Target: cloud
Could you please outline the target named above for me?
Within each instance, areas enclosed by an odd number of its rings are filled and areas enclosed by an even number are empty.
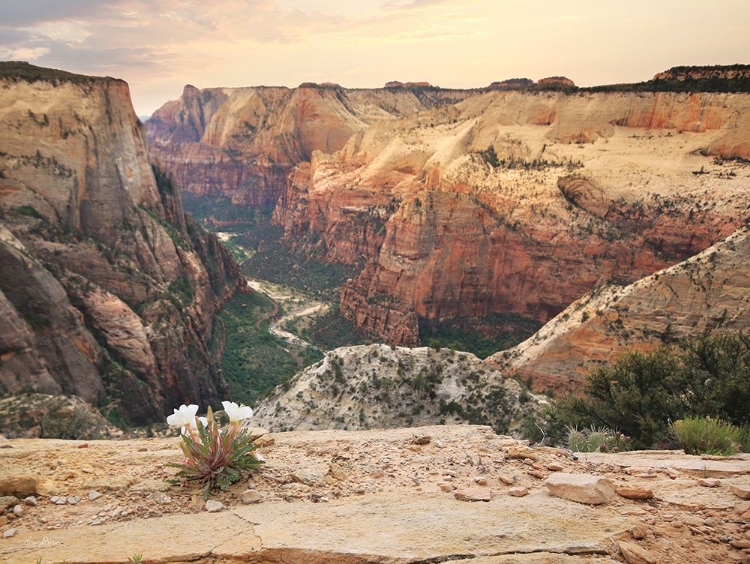
[[[2,21],[3,25],[19,27],[30,26],[46,22],[77,18],[87,18],[96,17],[106,7],[113,4],[117,4],[118,0],[3,0],[3,14]]]
[[[0,59],[6,60],[29,61],[34,61],[47,54],[50,50],[45,47],[37,47],[35,48],[23,47],[17,48],[0,48]]]
[[[451,2],[452,0],[412,0],[406,3],[394,1],[390,2],[384,6],[384,8],[394,10],[409,10],[423,8],[427,8]]]

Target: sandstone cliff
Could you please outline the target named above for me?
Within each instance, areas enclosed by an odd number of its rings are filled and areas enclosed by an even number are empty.
[[[499,432],[517,428],[522,418],[546,404],[545,399],[521,391],[521,387],[515,380],[507,379],[473,355],[448,349],[416,348],[412,349],[382,345],[368,345],[340,348],[326,354],[324,359],[296,375],[290,385],[265,399],[257,406],[254,423],[274,431],[326,429],[358,429],[412,427],[425,425],[470,423],[490,425]]]
[[[745,159],[750,155],[750,96],[738,94],[509,92],[479,93],[459,103],[426,110],[412,116],[378,122],[356,134],[335,154],[314,153],[310,164],[300,165],[293,173],[273,217],[284,226],[289,243],[331,260],[354,265],[366,259],[364,270],[342,288],[341,312],[376,337],[411,346],[418,342],[418,318],[435,325],[454,319],[478,319],[493,313],[514,313],[544,323],[593,287],[608,283],[627,284],[697,253],[745,224],[750,200]]]
[[[309,159],[316,149],[329,153],[339,150],[352,134],[377,121],[414,113],[426,107],[461,100],[470,94],[461,91],[379,90],[347,90],[335,85],[304,84],[295,89],[277,87],[217,88],[200,90],[190,85],[186,86],[180,99],[165,104],[146,122],[151,158],[172,175],[183,190],[197,194],[229,196],[234,203],[255,206],[274,206],[286,185],[286,177],[294,166]]]
[[[0,382],[5,392],[33,391],[79,395],[91,403],[117,410],[123,418],[139,424],[160,418],[166,410],[185,401],[209,402],[226,395],[226,386],[208,342],[221,340],[220,330],[212,325],[217,306],[240,286],[242,277],[224,247],[183,214],[180,195],[163,176],[158,184],[149,164],[143,133],[132,108],[127,84],[120,80],[79,76],[17,63],[0,65],[0,317]]]
[[[171,171],[186,189],[201,194],[230,196],[234,203],[257,206],[275,205],[273,220],[284,228],[284,243],[326,262],[340,262],[362,270],[342,287],[340,312],[374,337],[405,346],[419,344],[419,324],[436,327],[458,322],[471,327],[493,315],[514,314],[543,324],[592,288],[608,283],[627,284],[695,254],[744,225],[749,204],[746,161],[750,156],[750,95],[742,93],[668,92],[627,89],[605,92],[576,90],[567,82],[557,78],[545,86],[565,86],[559,91],[440,90],[394,83],[384,90],[347,90],[335,85],[304,85],[299,88],[186,89],[181,98],[162,107],[146,125],[153,143],[152,158]]]
[[[486,360],[508,376],[513,375],[532,381],[535,389],[575,390],[580,388],[591,368],[632,350],[648,350],[664,342],[686,337],[695,337],[712,330],[747,330],[750,326],[750,228],[744,227],[734,234],[692,258],[640,280],[629,286],[606,286],[593,291],[574,303],[531,338],[512,349],[492,356]]]

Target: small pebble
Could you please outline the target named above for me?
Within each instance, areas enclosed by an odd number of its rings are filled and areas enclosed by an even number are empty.
[[[243,491],[241,495],[241,499],[244,504],[248,504],[259,503],[261,500],[261,496],[258,491],[253,489]]]
[[[223,510],[225,506],[221,502],[214,500],[206,500],[205,507],[206,511],[211,512],[219,512]]]
[[[22,517],[24,514],[24,508],[21,504],[14,506],[13,510],[13,514],[17,517]]]
[[[31,506],[37,506],[37,502],[36,497],[32,496],[28,496],[23,500],[26,505]]]
[[[527,488],[523,487],[516,487],[509,490],[508,489],[508,494],[515,497],[523,497],[529,494],[529,490]]]
[[[88,497],[90,501],[94,501],[102,496],[102,494],[94,490],[90,490],[88,494]]]
[[[3,532],[3,538],[10,538],[16,535],[16,530],[13,528],[10,528]]]

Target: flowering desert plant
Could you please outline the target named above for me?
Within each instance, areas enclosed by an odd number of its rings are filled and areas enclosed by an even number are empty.
[[[195,481],[204,487],[204,497],[208,497],[210,490],[224,489],[240,480],[242,471],[254,471],[265,461],[259,453],[254,452],[257,448],[244,423],[252,417],[252,408],[245,406],[239,406],[235,403],[226,401],[221,404],[230,420],[228,426],[223,428],[219,426],[210,407],[206,418],[196,417],[198,405],[182,406],[166,419],[168,424],[182,427],[182,441],[180,445],[185,457],[181,464],[173,463],[169,466],[180,468],[176,478],[170,481],[176,484]]]

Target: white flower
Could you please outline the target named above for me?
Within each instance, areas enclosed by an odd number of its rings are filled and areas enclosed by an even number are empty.
[[[226,413],[229,417],[231,421],[239,421],[249,419],[253,416],[253,410],[248,406],[243,405],[239,406],[237,403],[227,401],[223,401],[222,404]]]
[[[258,461],[263,462],[265,461],[265,458],[259,452],[255,452],[254,455],[254,456]]]
[[[167,423],[172,426],[181,426],[184,434],[186,427],[196,427],[195,415],[196,415],[198,409],[198,405],[192,404],[188,406],[182,405],[177,409],[173,409],[174,413],[167,417]]]

